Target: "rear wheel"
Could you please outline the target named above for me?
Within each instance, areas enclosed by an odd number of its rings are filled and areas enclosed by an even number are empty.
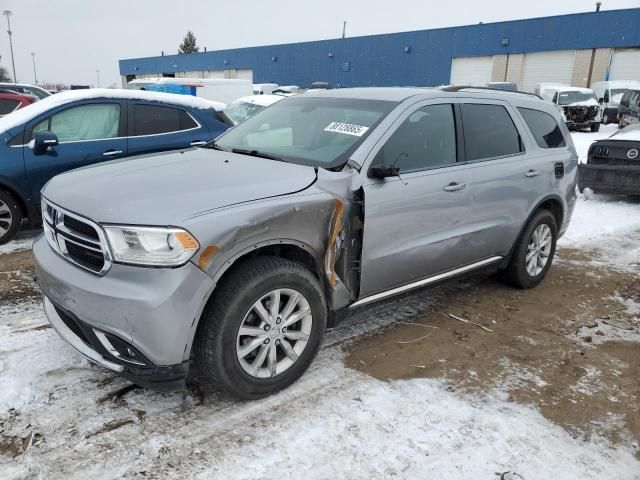
[[[286,387],[299,378],[307,369],[317,352],[325,329],[327,312],[323,291],[319,282],[312,273],[303,266],[294,262],[276,257],[257,257],[244,261],[225,277],[214,293],[211,301],[203,314],[196,342],[196,358],[202,370],[214,386],[244,399],[255,399],[268,395]]]
[[[14,238],[22,222],[22,212],[20,206],[13,196],[4,191],[0,190],[0,245],[7,243]]]
[[[506,270],[502,272],[502,277],[513,286],[524,289],[536,287],[545,277],[552,263],[556,248],[557,234],[557,227],[555,217],[547,210],[541,208],[531,219],[516,246]]]

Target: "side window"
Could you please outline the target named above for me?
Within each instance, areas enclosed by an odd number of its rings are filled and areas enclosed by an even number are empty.
[[[518,154],[523,151],[519,134],[508,112],[503,106],[484,104],[462,104],[462,121],[464,130],[466,159],[472,161]]]
[[[450,103],[441,105],[432,105],[421,108],[409,116],[398,128],[387,141],[374,160],[374,164],[381,164],[398,167],[401,172],[406,172],[441,167],[456,163],[456,132],[453,107]]]
[[[18,100],[0,99],[0,116],[5,115],[12,112],[13,111],[20,105],[20,101]]]
[[[58,113],[47,119],[40,122],[33,127],[31,137],[40,131],[49,130],[56,134],[60,142],[82,141],[89,140],[105,139],[117,137],[118,133],[120,117],[120,104],[89,104],[70,108]]]
[[[151,105],[133,104],[133,111],[134,118],[132,135],[135,136],[160,134],[190,129],[198,126],[191,116],[181,109]]]
[[[544,112],[536,110],[524,108],[518,108],[518,109],[532,133],[538,145],[543,148],[554,148],[565,147],[566,143],[560,127],[552,116]]]

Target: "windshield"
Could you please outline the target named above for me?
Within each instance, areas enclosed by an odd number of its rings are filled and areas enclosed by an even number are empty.
[[[228,150],[238,149],[295,163],[326,168],[336,167],[344,164],[349,156],[372,130],[398,103],[375,100],[298,96],[285,99],[260,112],[227,132],[217,139],[216,146]]]
[[[265,106],[244,102],[239,102],[230,105],[224,112],[234,124],[238,124],[250,117],[263,110]]]
[[[595,101],[597,104],[597,99],[595,93],[589,92],[571,91],[559,92],[559,105],[568,105],[576,103],[580,103],[585,102],[592,103],[591,100]]]

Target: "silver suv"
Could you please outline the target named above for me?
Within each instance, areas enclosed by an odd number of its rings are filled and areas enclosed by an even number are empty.
[[[183,386],[192,360],[213,385],[247,400],[267,395],[291,384],[307,369],[318,349],[326,327],[335,325],[347,310],[482,268],[498,270],[503,279],[522,289],[541,283],[552,263],[556,242],[568,226],[576,197],[577,154],[556,107],[532,95],[467,88],[432,89],[368,88],[314,92],[282,100],[225,133],[206,147],[83,168],[56,177],[43,188],[44,235],[32,247],[47,316],[58,333],[85,357],[143,386],[165,389]]]

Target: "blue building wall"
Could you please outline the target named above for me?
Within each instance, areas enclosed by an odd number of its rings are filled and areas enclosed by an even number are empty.
[[[119,60],[121,75],[138,75],[148,73],[166,73],[203,70],[252,69],[255,84],[269,82],[306,86],[315,81],[327,81],[338,87],[361,86],[424,86],[448,84],[452,57],[488,55],[612,47],[640,47],[640,8],[622,10],[606,11],[437,29],[277,45],[232,49],[185,55],[175,55]],[[509,43],[505,46],[502,41],[506,38]]]

